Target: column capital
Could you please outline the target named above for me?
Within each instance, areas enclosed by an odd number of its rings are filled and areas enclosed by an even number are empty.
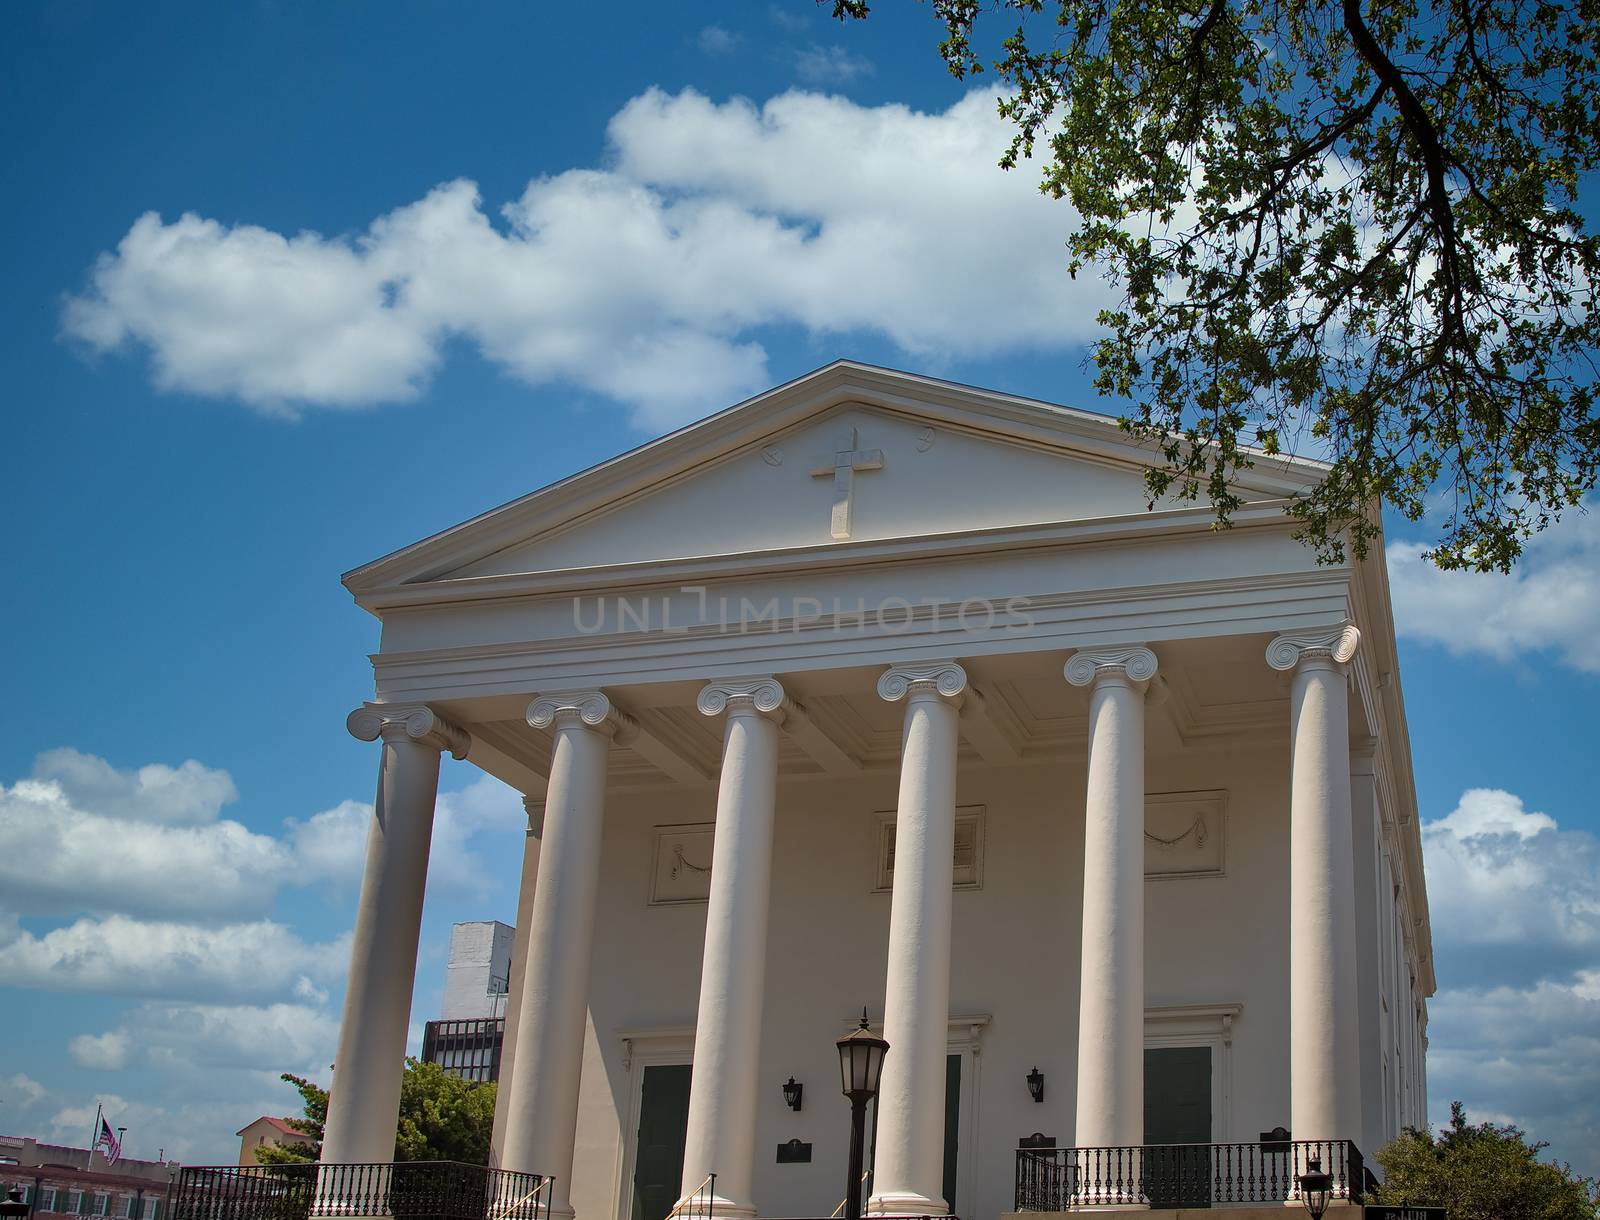
[[[894,664],[882,673],[877,683],[877,694],[886,701],[895,702],[905,698],[932,697],[959,707],[968,685],[968,677],[964,668],[955,660],[940,660],[928,662]]]
[[[1360,644],[1360,631],[1351,623],[1346,622],[1327,627],[1280,633],[1269,645],[1266,651],[1267,664],[1276,670],[1289,671],[1308,661],[1330,662],[1341,668],[1353,658]]]
[[[1077,651],[1069,658],[1064,668],[1064,677],[1073,686],[1092,686],[1103,680],[1120,680],[1142,691],[1157,672],[1158,658],[1148,647],[1136,645],[1085,649]]]
[[[545,808],[546,802],[544,796],[536,797],[523,795],[523,804],[528,821],[527,834],[536,839],[542,839],[545,816]]]
[[[781,724],[793,706],[780,682],[773,676],[751,677],[713,680],[701,689],[697,698],[697,708],[704,715],[715,716],[727,710],[730,714],[758,714]]]
[[[530,702],[526,715],[527,723],[536,728],[547,728],[553,726],[579,725],[611,738],[619,744],[624,744],[637,732],[637,725],[633,718],[616,707],[604,692],[597,690],[573,690],[539,695]]]
[[[346,722],[347,729],[355,738],[370,742],[382,737],[389,739],[401,736],[413,741],[442,751],[447,749],[457,760],[466,758],[471,744],[470,735],[463,729],[440,716],[424,703],[378,703],[368,702],[350,713]]]

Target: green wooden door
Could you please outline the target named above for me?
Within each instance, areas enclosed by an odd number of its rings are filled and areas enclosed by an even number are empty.
[[[635,1161],[632,1220],[664,1220],[679,1197],[685,1148],[691,1073],[691,1065],[651,1065],[644,1068]]]
[[[1212,1139],[1212,1068],[1210,1047],[1147,1048],[1144,1053],[1144,1166],[1145,1192],[1153,1208],[1208,1207],[1211,1201],[1211,1170],[1209,1145]]]

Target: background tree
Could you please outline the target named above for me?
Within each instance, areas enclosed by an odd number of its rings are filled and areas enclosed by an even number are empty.
[[[407,1058],[402,1085],[394,1161],[450,1160],[487,1165],[497,1089],[495,1083],[475,1083],[447,1073],[437,1065]],[[256,1151],[257,1160],[267,1165],[315,1161],[320,1154],[329,1096],[325,1088],[287,1072],[280,1077],[300,1091],[305,1117],[289,1120],[290,1125],[313,1140],[312,1146],[263,1144]]]
[[[1038,155],[1046,193],[1070,201],[1080,218],[1067,241],[1071,273],[1097,265],[1122,295],[1094,352],[1097,389],[1131,402],[1124,425],[1156,447],[1166,462],[1147,476],[1150,497],[1208,498],[1222,523],[1239,504],[1228,477],[1259,452],[1306,452],[1333,463],[1326,480],[1289,510],[1322,560],[1341,559],[1347,535],[1360,555],[1376,535],[1380,499],[1415,521],[1427,510],[1442,518],[1430,556],[1441,566],[1508,570],[1528,539],[1595,487],[1600,446],[1594,387],[1600,245],[1577,208],[1580,183],[1600,150],[1600,0],[1347,0],[1322,4],[1296,0],[932,0],[948,71],[965,78],[991,65],[1003,83],[1000,111],[1017,129],[1001,165]],[[836,17],[865,18],[867,0],[833,0]],[[992,20],[1006,35],[978,50]]]
[[[1410,1129],[1377,1154],[1387,1180],[1376,1195],[1376,1202],[1445,1207],[1450,1220],[1593,1220],[1600,1212],[1600,1192],[1594,1180],[1573,1175],[1568,1165],[1541,1162],[1537,1158],[1545,1143],[1529,1143],[1521,1129],[1487,1123],[1468,1125],[1461,1102],[1451,1102],[1451,1125],[1435,1139],[1431,1132]]]
[[[261,1164],[289,1164],[316,1161],[320,1155],[328,1102],[327,1090],[303,1077],[284,1072],[279,1078],[295,1087],[302,1099],[304,1117],[286,1119],[290,1127],[308,1137],[310,1144],[293,1144],[261,1143],[254,1151],[255,1158]]]

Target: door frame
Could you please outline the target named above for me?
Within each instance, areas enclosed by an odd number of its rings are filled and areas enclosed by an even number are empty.
[[[632,1220],[632,1186],[636,1163],[639,1123],[642,1117],[643,1069],[649,1066],[692,1066],[695,1028],[689,1025],[650,1029],[621,1031],[618,1036],[622,1049],[621,1066],[628,1077],[626,1114],[618,1149],[618,1166],[614,1189],[614,1220]]]
[[[1211,1049],[1211,1143],[1232,1143],[1232,1046],[1234,1025],[1242,1010],[1242,1004],[1176,1006],[1145,1009],[1144,1048],[1206,1047]]]

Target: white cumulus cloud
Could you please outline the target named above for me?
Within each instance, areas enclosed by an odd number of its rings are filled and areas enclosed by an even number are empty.
[[[1582,672],[1600,674],[1600,517],[1592,500],[1569,512],[1560,523],[1529,541],[1523,558],[1511,574],[1440,571],[1422,557],[1425,544],[1402,540],[1389,544],[1387,555],[1397,634],[1437,644],[1458,656],[1478,654],[1508,663],[1531,653],[1552,652],[1563,664]]]
[[[1472,1118],[1516,1122],[1585,1172],[1594,1173],[1593,1149],[1600,1145],[1600,844],[1588,832],[1563,829],[1555,817],[1528,809],[1517,795],[1496,788],[1464,791],[1455,810],[1422,826],[1431,918],[1441,990],[1430,1003],[1429,1092],[1434,1121],[1445,1121],[1450,1100],[1463,1100]]]
[[[3,1099],[21,1107],[30,1107],[43,1099],[47,1094],[46,1088],[41,1084],[24,1073],[18,1072],[0,1082],[0,1089],[4,1089],[5,1095]]]
[[[1108,291],[1092,276],[1068,279],[1062,241],[1074,219],[1067,205],[1041,197],[1032,172],[1003,173],[994,165],[1008,134],[989,93],[975,92],[939,114],[792,91],[760,105],[653,89],[627,103],[611,122],[604,166],[540,177],[492,217],[471,181],[447,182],[349,237],[283,233],[186,214],[169,221],[147,213],[93,266],[88,287],[65,306],[64,332],[99,352],[132,345],[148,351],[159,386],[280,411],[364,406],[413,398],[426,384],[451,336],[467,337],[494,363],[531,385],[564,383],[627,404],[640,427],[660,429],[720,408],[770,382],[759,328],[796,325],[813,335],[878,332],[920,359],[1078,344],[1090,336]],[[848,56],[818,54],[816,70],[839,78],[867,70]]]
[[[119,770],[104,759],[67,747],[42,752],[35,760],[33,778],[54,784],[69,801],[107,816],[176,825],[191,825],[215,821],[222,807],[239,797],[229,772],[207,767],[192,758],[175,768],[154,762],[131,770]]]
[[[99,1035],[86,1034],[75,1037],[69,1042],[68,1051],[73,1061],[81,1067],[103,1070],[119,1070],[127,1066],[131,1058],[132,1044],[127,1034],[120,1031],[109,1031]]]
[[[348,936],[326,943],[308,943],[286,926],[267,920],[213,927],[111,916],[104,919],[84,918],[41,935],[21,930],[0,947],[0,975],[10,986],[143,997],[209,997],[244,1001],[290,994],[300,978],[331,979],[342,977],[349,960]]]
[[[95,792],[56,777],[22,780],[0,792],[0,906],[17,913],[48,915],[86,911],[194,918],[217,918],[257,913],[266,907],[290,867],[289,854],[276,839],[255,833],[234,821],[197,822],[192,815],[192,793],[174,803],[190,812],[176,825],[149,816],[153,804],[147,792]],[[110,770],[100,759],[74,754],[84,771],[93,763]],[[84,798],[104,801],[109,813],[78,804]],[[45,759],[71,753],[58,751]]]

